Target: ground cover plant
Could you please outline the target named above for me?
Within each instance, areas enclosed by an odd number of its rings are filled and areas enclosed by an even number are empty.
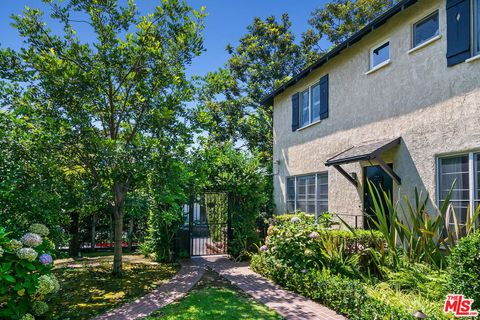
[[[207,270],[204,276],[189,294],[182,300],[167,306],[152,315],[148,320],[187,320],[194,319],[199,320],[222,319],[232,319],[255,320],[259,319],[266,320],[280,320],[283,318],[273,311],[258,303],[234,287],[227,281],[214,272]]]
[[[414,311],[421,310],[433,319],[448,319],[454,316],[443,312],[443,304],[447,293],[462,293],[474,298],[480,295],[476,281],[480,276],[477,259],[480,255],[479,236],[473,232],[472,222],[463,227],[456,225],[458,231],[445,231],[446,224],[439,219],[432,219],[426,209],[426,200],[417,192],[415,200],[407,203],[406,213],[410,215],[408,222],[401,220],[399,204],[387,201],[388,211],[378,201],[376,208],[378,230],[337,230],[315,223],[313,216],[303,214],[285,215],[274,218],[264,245],[259,248],[259,253],[252,256],[251,265],[252,269],[289,289],[316,300],[352,319],[411,319]],[[452,213],[453,208],[445,206],[439,214],[443,218]],[[449,276],[446,271],[447,262],[458,271]],[[457,239],[460,233],[469,235],[457,244],[451,239]],[[472,220],[477,219],[478,209]],[[441,245],[449,247],[442,251]],[[387,224],[387,219],[395,222]],[[465,280],[456,281],[457,277]]]
[[[176,264],[157,263],[138,255],[125,255],[124,266],[124,273],[122,277],[112,275],[111,268],[113,261],[113,256],[111,252],[108,256],[103,254],[97,256],[89,257],[79,261],[67,259],[57,261],[53,272],[59,280],[62,289],[48,300],[50,307],[50,314],[46,319],[67,319],[74,320],[89,319],[144,295],[151,291],[161,284],[171,279],[180,267]]]

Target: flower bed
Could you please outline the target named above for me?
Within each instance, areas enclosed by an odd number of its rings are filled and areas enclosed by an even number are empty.
[[[42,316],[48,312],[48,305],[44,301],[47,296],[59,290],[59,283],[55,277],[51,274],[53,263],[53,259],[50,253],[53,248],[51,243],[46,237],[50,233],[46,226],[39,224],[32,224],[27,232],[19,240],[11,239],[5,229],[0,228],[0,319],[9,319],[34,320],[36,316]]]
[[[274,219],[275,224],[270,226],[265,243],[251,260],[251,268],[286,288],[318,301],[351,319],[412,319],[412,312],[422,309],[433,319],[448,319],[454,316],[444,314],[442,306],[445,298],[447,277],[445,272],[420,263],[412,264],[406,258],[402,258],[403,252],[394,253],[399,257],[394,266],[387,250],[383,234],[377,231],[363,230],[330,230],[313,223],[310,217],[306,215],[291,216]]]

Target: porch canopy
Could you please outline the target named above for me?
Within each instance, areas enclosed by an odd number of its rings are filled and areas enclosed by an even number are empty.
[[[397,184],[401,185],[401,179],[381,157],[383,153],[399,145],[401,141],[401,137],[397,137],[399,138],[379,141],[374,143],[351,147],[329,159],[325,163],[326,166],[332,166],[336,169],[355,186],[359,185],[354,177],[353,177],[342,168],[341,165],[361,161],[368,161],[375,160],[380,166]]]

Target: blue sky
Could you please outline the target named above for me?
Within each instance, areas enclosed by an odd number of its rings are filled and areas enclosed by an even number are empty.
[[[204,32],[206,52],[194,60],[192,65],[188,69],[188,75],[202,75],[210,71],[216,70],[224,64],[228,57],[225,48],[228,43],[235,45],[240,37],[246,33],[246,26],[251,23],[255,15],[264,18],[271,15],[280,17],[283,12],[288,12],[292,23],[292,29],[299,41],[302,32],[307,29],[310,13],[316,7],[323,6],[328,0],[311,1],[307,0],[190,0],[186,1],[195,9],[199,9],[202,5],[206,6],[206,10],[209,15],[206,19],[206,27]],[[0,13],[0,43],[2,47],[18,48],[21,44],[18,34],[14,28],[10,26],[11,20],[9,15],[21,13],[25,6],[42,9],[47,12],[45,5],[39,0],[9,0],[1,2]],[[136,0],[137,5],[142,13],[148,13],[160,1],[148,0]],[[79,32],[79,36],[87,41],[91,40],[91,35],[87,32]]]

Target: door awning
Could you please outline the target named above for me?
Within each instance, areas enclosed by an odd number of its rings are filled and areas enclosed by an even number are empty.
[[[373,160],[376,161],[389,176],[399,184],[401,184],[401,180],[399,176],[394,173],[390,166],[387,165],[381,157],[383,153],[399,145],[401,141],[401,136],[400,138],[379,141],[374,143],[357,146],[353,146],[329,159],[325,163],[326,166],[333,166],[353,184],[357,187],[357,181],[339,165],[356,162]]]

